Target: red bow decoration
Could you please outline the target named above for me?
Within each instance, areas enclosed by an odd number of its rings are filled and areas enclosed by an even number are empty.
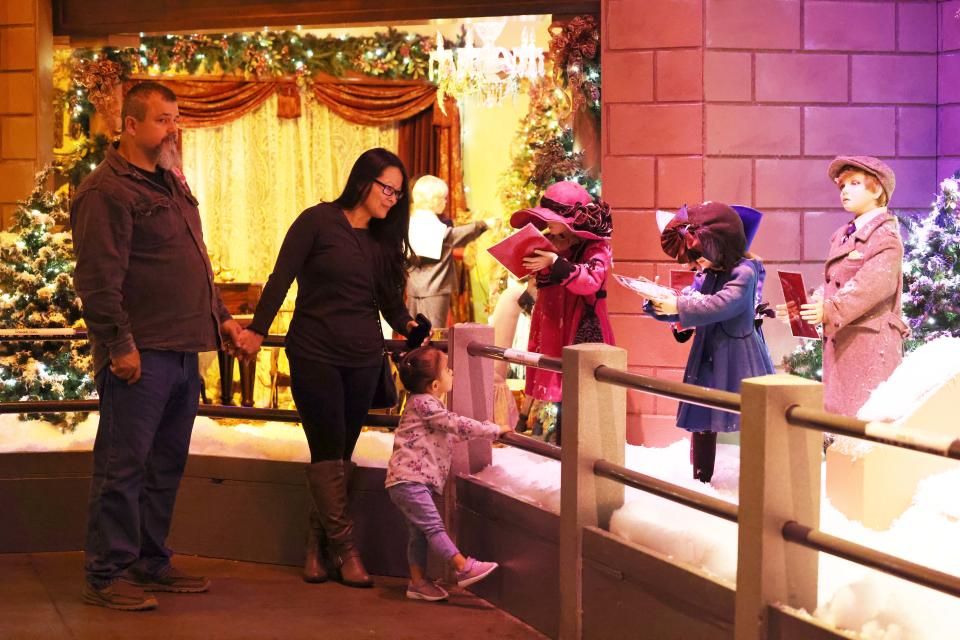
[[[665,227],[661,235],[661,246],[665,253],[681,263],[691,263],[703,255],[701,242],[698,233],[699,225],[689,222],[685,205]]]
[[[579,230],[585,231],[601,237],[610,237],[612,233],[612,219],[606,202],[582,204],[578,203],[564,216],[572,219],[572,225]]]
[[[541,197],[540,206],[559,214],[570,221],[569,226],[575,230],[588,232],[600,237],[610,237],[612,233],[612,217],[607,203],[602,201],[569,205],[557,202],[546,197]]]
[[[555,55],[555,64],[558,69],[562,69],[571,64],[580,64],[584,58],[593,59],[598,52],[599,36],[596,20],[592,15],[574,17],[552,40],[550,46]]]

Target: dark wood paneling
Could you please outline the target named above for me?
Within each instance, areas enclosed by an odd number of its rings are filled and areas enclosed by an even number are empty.
[[[501,566],[490,577],[470,587],[471,591],[552,638],[558,636],[559,606],[559,516],[527,502],[505,494],[474,478],[457,477],[457,542],[463,553],[480,559],[497,561]]]
[[[262,0],[159,0],[136,2],[118,2],[114,0],[54,0],[54,34],[78,37],[94,37],[112,34],[146,32],[160,33],[186,31],[256,29],[264,27],[300,25],[315,26],[372,23],[389,24],[404,21],[420,21],[437,18],[479,17],[509,15],[599,13],[600,0],[449,0],[411,0],[389,3],[378,0],[336,0],[314,1]]]
[[[310,499],[305,480],[303,463],[266,460],[190,455],[179,491],[169,543],[177,552],[236,560],[295,565],[302,564]],[[0,453],[0,511],[8,524],[0,528],[0,553],[21,552],[72,551],[82,549],[93,456],[88,452]],[[355,537],[368,570],[375,575],[407,576],[405,523],[384,489],[385,469],[359,467],[351,481],[350,512],[355,524]]]
[[[582,546],[583,552],[583,638],[673,640],[720,640],[733,637],[734,590],[697,570],[641,548],[605,531],[588,526],[583,532]]]
[[[851,635],[833,629],[818,621],[792,613],[775,606],[769,606],[767,610],[768,622],[767,639],[772,640],[835,640],[853,637]]]

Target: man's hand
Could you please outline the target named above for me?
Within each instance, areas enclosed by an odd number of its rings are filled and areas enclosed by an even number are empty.
[[[536,272],[552,266],[558,258],[558,254],[540,249],[535,249],[535,255],[524,257],[522,263],[524,268],[532,272]]]
[[[141,378],[141,361],[139,352],[135,347],[131,352],[111,359],[110,365],[110,370],[114,375],[123,380],[129,385],[135,384]]]
[[[264,339],[264,336],[248,329],[242,329],[239,335],[234,341],[238,353],[237,354],[242,360],[247,361],[253,359],[258,352]]]
[[[221,323],[220,328],[221,333],[224,339],[223,350],[235,357],[244,358],[245,354],[239,351],[237,342],[243,330],[240,324],[236,320],[232,318]]]

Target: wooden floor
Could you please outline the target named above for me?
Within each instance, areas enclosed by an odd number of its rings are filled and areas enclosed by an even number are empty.
[[[161,606],[149,612],[120,612],[83,604],[80,595],[83,581],[82,553],[0,554],[0,638],[13,640],[40,639],[165,639],[283,639],[342,640],[379,638],[420,640],[435,639],[473,640],[478,638],[508,640],[546,637],[471,593],[454,588],[447,603],[426,603],[405,598],[405,579],[377,578],[374,589],[354,589],[330,582],[313,586],[302,582],[296,567],[259,564],[177,555],[174,564],[188,573],[205,575],[213,581],[210,592],[202,594],[156,594]]]

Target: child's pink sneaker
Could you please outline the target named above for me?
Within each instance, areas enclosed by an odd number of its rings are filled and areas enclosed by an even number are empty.
[[[485,562],[479,561],[469,556],[466,560],[463,570],[457,572],[456,576],[458,587],[465,587],[473,584],[485,578],[497,568],[498,564],[494,562]]]
[[[406,592],[406,597],[410,599],[430,601],[432,602],[446,599],[449,594],[442,587],[431,581],[425,579],[415,583],[409,581]]]

